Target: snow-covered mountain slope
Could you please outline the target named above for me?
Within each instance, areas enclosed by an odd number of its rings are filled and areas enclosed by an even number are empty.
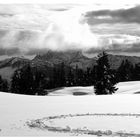
[[[89,95],[85,96],[32,96],[13,94],[0,92],[0,136],[60,136],[83,135],[87,135],[96,136],[100,135],[102,136],[106,135],[111,136],[140,136],[140,127],[139,123],[140,119],[140,94],[130,94],[139,91],[140,82],[127,82],[123,83],[119,83],[118,85],[119,89],[117,93],[113,95],[92,96],[91,91],[92,93],[93,87],[80,87],[66,88],[56,91],[50,95],[63,94],[72,94],[69,92],[73,91],[77,92],[77,91],[89,93]]]

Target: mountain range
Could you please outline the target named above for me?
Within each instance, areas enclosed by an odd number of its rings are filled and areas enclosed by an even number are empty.
[[[69,66],[73,68],[75,68],[77,64],[78,66],[78,67],[84,70],[86,70],[88,66],[90,68],[96,65],[96,61],[97,57],[89,58],[86,56],[80,51],[73,51],[63,52],[49,51],[46,53],[37,55],[31,60],[27,59],[23,57],[14,57],[10,58],[0,61],[0,74],[2,77],[3,78],[8,80],[9,82],[15,70],[24,66],[28,64],[30,64],[32,68],[35,68],[45,72],[48,74],[54,69],[52,68],[64,62],[65,66]],[[108,57],[110,65],[112,69],[117,69],[120,65],[122,62],[122,61],[127,59],[129,61],[134,65],[140,63],[140,57],[133,56],[129,56],[117,55],[108,54]]]

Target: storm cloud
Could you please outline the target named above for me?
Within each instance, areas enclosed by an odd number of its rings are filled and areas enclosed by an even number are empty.
[[[140,23],[140,6],[135,6],[135,7],[127,9],[110,10],[105,10],[91,11],[86,13],[85,16],[87,17],[89,25],[90,24],[96,24],[111,23],[109,24],[114,23]]]

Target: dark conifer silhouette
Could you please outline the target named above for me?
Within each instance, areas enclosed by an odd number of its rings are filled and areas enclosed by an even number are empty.
[[[75,69],[74,76],[74,85],[77,86],[84,84],[83,83],[83,73],[82,69],[78,68],[78,66],[77,64]]]
[[[11,92],[16,93],[31,95],[44,95],[45,93],[43,92],[47,83],[46,84],[45,77],[43,74],[43,73],[37,71],[33,72],[30,66],[31,65],[28,65],[26,66],[21,69],[16,70],[12,78],[11,91]]]
[[[4,79],[2,79],[1,75],[0,77],[0,91],[7,92],[8,90],[8,82]]]
[[[37,70],[36,70],[34,74],[32,75],[34,75],[33,78],[33,84],[32,85],[33,89],[33,93],[37,95],[44,95],[48,94],[46,90],[45,92],[44,89],[47,89],[48,82],[46,78],[45,79],[45,74]]]
[[[119,82],[128,81],[134,80],[133,79],[134,69],[133,64],[126,59],[127,60],[123,60],[120,66],[117,71],[117,77]]]
[[[140,64],[135,64],[135,66],[133,72],[133,80],[138,81],[140,80]]]
[[[73,71],[71,67],[69,67],[68,72],[68,74],[66,78],[66,86],[71,87],[69,86],[74,86],[74,75]]]
[[[11,87],[10,91],[13,93],[19,93],[20,94],[22,89],[21,88],[20,84],[21,86],[21,70],[19,69],[15,71],[13,76],[12,79],[11,83]]]
[[[15,93],[19,93],[24,94],[33,95],[33,86],[32,88],[33,80],[33,73],[32,73],[30,65],[25,66],[24,68],[16,70],[13,76],[12,80],[11,91]]]
[[[127,60],[123,61],[120,66],[117,70],[111,70],[109,62],[107,53],[103,52],[104,53],[99,54],[97,61],[97,65],[88,68],[84,69],[80,68],[77,64],[74,68],[71,64],[62,63],[54,64],[51,68],[51,72],[50,70],[49,74],[42,70],[42,69],[34,67],[32,66],[31,68],[30,64],[26,64],[23,68],[16,70],[12,78],[11,85],[11,92],[23,94],[38,95],[43,95],[48,93],[46,92],[45,94],[46,89],[50,89],[68,86],[89,86],[94,85],[95,89],[95,93],[99,95],[106,94],[110,94],[114,93],[117,89],[116,90],[115,85],[116,83],[121,81],[140,80],[140,68],[139,64],[136,64],[135,67]]]
[[[64,63],[61,63],[59,73],[59,77],[60,75],[59,79],[60,87],[61,87],[65,86],[66,82],[65,71],[65,67]]]
[[[117,89],[115,86],[115,85],[117,82],[114,75],[111,70],[110,67],[108,59],[108,57],[107,53],[103,52],[104,53],[100,53],[98,56],[96,68],[95,75],[95,82],[94,84],[95,94],[99,95],[103,95],[110,94],[114,93]]]

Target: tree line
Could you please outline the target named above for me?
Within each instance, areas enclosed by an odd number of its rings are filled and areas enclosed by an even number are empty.
[[[98,55],[98,57],[96,61],[97,64],[91,68],[86,68],[88,69],[84,70],[78,67],[78,65],[77,64],[75,68],[73,68],[62,63],[57,66],[52,68],[52,72],[51,74],[47,74],[44,72],[36,68],[32,68],[29,64],[15,71],[12,77],[11,83],[9,86],[7,81],[5,80],[0,76],[0,91],[10,92],[15,93],[31,95],[46,95],[48,89],[52,89],[60,87],[82,86],[90,86],[94,85],[95,93],[99,95],[106,94],[110,94],[114,93],[117,89],[115,86],[118,82],[131,81],[140,80],[140,65],[138,64],[134,65],[130,62],[127,60],[123,60],[121,64],[118,69],[115,70],[110,68],[110,66],[107,53],[103,52]]]

